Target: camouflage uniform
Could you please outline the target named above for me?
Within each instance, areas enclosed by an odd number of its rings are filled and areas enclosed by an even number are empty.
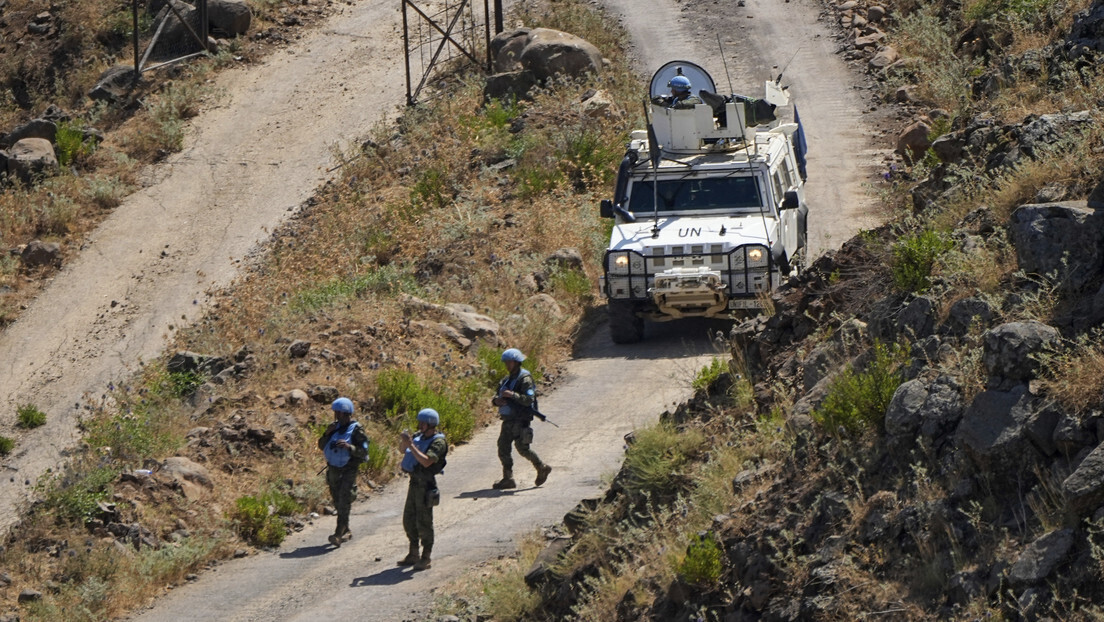
[[[411,551],[415,551],[420,543],[422,547],[422,558],[428,560],[434,543],[433,514],[433,505],[428,498],[429,492],[437,489],[433,468],[416,464],[410,475],[410,479],[403,517],[403,526],[411,546]],[[447,451],[447,443],[445,438],[443,436],[434,439],[424,453],[436,463]]]
[[[498,454],[503,470],[503,482],[513,481],[513,461],[511,445],[517,448],[519,455],[531,462],[538,473],[538,478],[541,484],[550,470],[530,447],[533,437],[531,425],[533,414],[522,410],[533,405],[535,394],[535,384],[531,375],[521,368],[517,376],[505,378],[500,385],[498,394],[507,389],[515,392],[516,396],[510,399],[509,413],[500,413],[502,423],[497,443]],[[499,488],[514,486],[499,486]]]
[[[700,98],[687,92],[688,93],[668,96],[661,96],[653,97],[652,101],[656,104],[675,109],[692,109],[698,104],[704,103]]]
[[[369,440],[362,427],[358,424],[352,434],[350,456],[348,462],[342,467],[327,465],[326,480],[337,514],[337,523],[334,538],[347,539],[350,511],[357,494],[356,479],[360,464],[367,458]],[[324,450],[331,438],[338,430],[338,425],[331,425],[318,441],[318,448]],[[357,424],[354,420],[349,425]]]

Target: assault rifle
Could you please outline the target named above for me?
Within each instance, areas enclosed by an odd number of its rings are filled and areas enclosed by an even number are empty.
[[[558,425],[547,418],[548,417],[531,406],[526,406],[515,400],[510,399],[511,404],[522,412],[529,414],[537,418],[543,422],[548,423],[558,428]]]

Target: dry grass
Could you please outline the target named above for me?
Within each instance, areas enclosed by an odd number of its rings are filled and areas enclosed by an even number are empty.
[[[1099,406],[1104,389],[1104,346],[1100,341],[1100,335],[1094,333],[1073,344],[1061,354],[1049,356],[1043,360],[1044,370],[1044,377],[1039,381],[1046,394],[1056,400],[1066,411],[1076,414],[1083,414]]]

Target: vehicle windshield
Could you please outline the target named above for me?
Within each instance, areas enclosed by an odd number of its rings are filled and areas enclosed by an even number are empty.
[[[712,211],[722,211],[736,209],[759,211],[762,204],[762,194],[759,190],[756,178],[749,176],[720,177],[706,178],[660,179],[655,197],[660,212],[680,212],[701,210]],[[634,181],[631,188],[631,194],[627,209],[635,213],[648,213],[653,211],[653,181]]]

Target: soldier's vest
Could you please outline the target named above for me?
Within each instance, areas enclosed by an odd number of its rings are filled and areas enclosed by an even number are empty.
[[[352,454],[351,449],[341,448],[336,446],[337,441],[344,441],[352,445],[352,437],[359,424],[353,420],[344,430],[335,432],[330,438],[324,449],[324,454],[328,464],[335,467],[340,468],[346,466],[351,458]]]
[[[508,376],[501,382],[498,391],[498,395],[501,395],[503,391],[507,390],[514,391],[514,388],[522,376],[531,376],[530,372],[526,369],[522,368],[516,377],[512,378]],[[519,416],[524,414],[518,406],[507,400],[507,403],[498,407],[498,411],[501,418],[509,418]]]
[[[426,452],[433,441],[438,438],[444,438],[444,434],[439,432],[432,436],[424,437],[420,434],[414,436],[412,442],[422,453]],[[407,473],[413,473],[415,468],[419,464],[412,451],[407,449],[401,464],[402,470]],[[434,466],[440,463],[444,456],[438,458],[438,462]],[[438,468],[435,472],[439,472]]]

